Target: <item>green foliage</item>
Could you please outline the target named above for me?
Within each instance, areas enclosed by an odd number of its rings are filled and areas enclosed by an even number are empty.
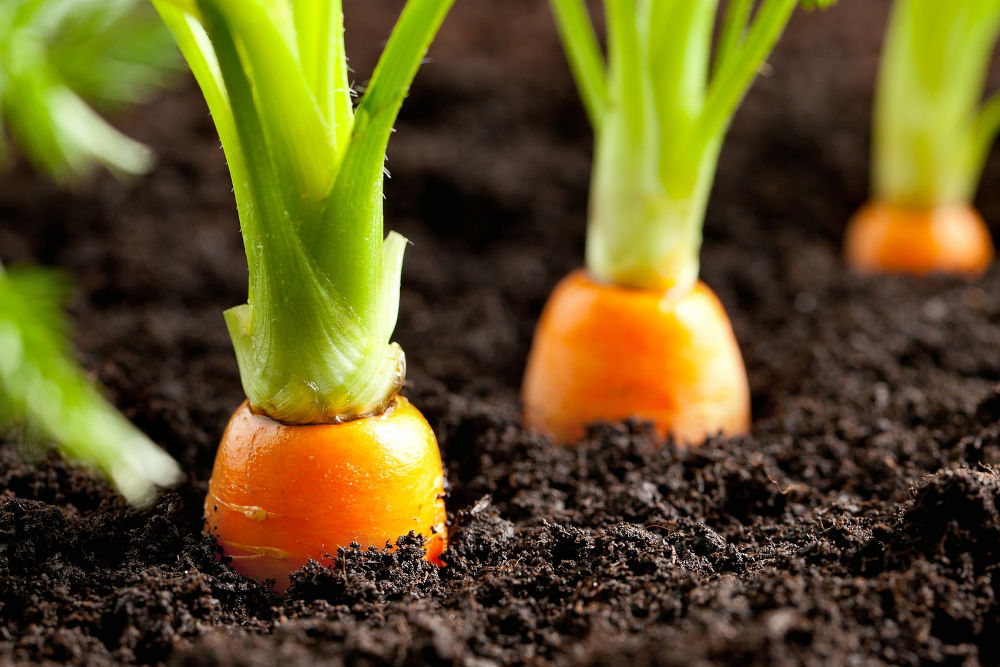
[[[943,2],[939,0],[896,0],[886,37],[876,97],[873,133],[873,186],[875,198],[900,205],[924,207],[967,202],[974,196],[986,157],[1000,129],[1000,93],[982,102],[987,72],[1000,31],[1000,3],[996,0],[968,0]]]
[[[152,89],[163,85],[178,63],[178,54],[154,12],[141,0],[3,0],[0,4],[0,119],[33,165],[64,182],[82,179],[96,162],[121,175],[142,173],[150,167],[152,157],[149,149],[123,135],[102,119],[94,107],[105,111],[143,100]],[[8,150],[0,134],[0,156]]]
[[[568,58],[597,138],[587,248],[587,268],[599,278],[617,284],[659,289],[690,286],[697,277],[703,219],[721,145],[732,118],[765,58],[769,55],[799,0],[729,0],[721,20],[721,29],[712,50],[720,0],[605,0],[608,51],[606,60],[582,0],[551,0]],[[830,5],[833,0],[802,0],[801,5],[809,9]]]
[[[353,106],[343,39],[343,18],[340,0],[153,0],[201,85],[222,141],[233,181],[250,275],[248,302],[225,313],[246,393],[253,407],[284,423],[325,423],[380,412],[400,388],[405,370],[403,351],[390,340],[397,316],[400,268],[406,241],[394,233],[383,239],[382,191],[385,151],[398,111],[431,41],[453,0],[408,0],[356,110]]]
[[[12,269],[6,272],[0,266],[0,406],[5,422],[25,421],[44,438],[54,440],[67,457],[79,463],[96,467],[108,476],[129,502],[142,506],[154,500],[156,485],[172,485],[181,478],[177,463],[156,446],[103,399],[72,357],[67,339],[68,326],[62,308],[67,288],[59,274],[41,269]]]

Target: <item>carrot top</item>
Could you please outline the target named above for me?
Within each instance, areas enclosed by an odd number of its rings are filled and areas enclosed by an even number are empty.
[[[831,4],[826,0],[761,0],[754,11],[755,0],[730,0],[713,53],[713,36],[719,0],[605,0],[608,42],[606,63],[583,0],[551,0],[568,58],[597,138],[587,239],[587,268],[596,278],[622,285],[649,288],[690,287],[696,281],[703,219],[723,137],[740,102],[797,5],[818,6]]]
[[[1000,31],[1000,4],[993,0],[963,0],[959,3],[936,0],[896,0],[893,10],[882,57],[876,97],[873,133],[873,193],[876,200],[896,205],[927,208],[969,202],[974,195],[986,157],[1000,127],[1000,94],[995,94],[983,105],[982,100],[988,66]]]
[[[431,41],[453,0],[408,0],[358,106],[354,107],[344,47],[342,10],[339,0],[152,0],[175,37],[200,84],[222,140],[232,176],[249,268],[249,301],[225,312],[245,391],[254,408],[283,423],[328,423],[381,412],[399,389],[405,372],[404,352],[390,339],[397,317],[401,263],[406,240],[394,233],[383,239],[382,191],[385,149],[400,106]]]

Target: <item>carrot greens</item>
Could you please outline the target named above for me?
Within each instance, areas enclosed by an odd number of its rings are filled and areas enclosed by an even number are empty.
[[[937,0],[897,0],[893,9],[881,62],[874,120],[873,169],[874,199],[892,204],[925,208],[971,201],[977,187],[986,156],[1000,129],[1000,93],[982,102],[987,70],[1000,30],[1000,4],[994,0],[965,0],[956,3]]]
[[[0,265],[0,415],[4,422],[24,422],[41,437],[54,440],[66,456],[81,463],[95,466],[107,475],[130,503],[143,506],[155,499],[155,485],[168,486],[180,480],[180,470],[176,462],[161,450],[102,398],[84,372],[72,358],[67,338],[68,325],[61,306],[67,291],[65,282],[57,272],[36,268],[13,268],[6,271]]]
[[[588,230],[586,265],[594,277],[617,285],[650,288],[689,288],[697,278],[702,223],[723,137],[740,102],[798,4],[810,7],[830,4],[830,0],[730,0],[722,17],[719,37],[713,46],[713,33],[719,8],[719,0],[604,0],[607,28],[607,59],[602,52],[583,0],[550,0],[570,64],[596,136],[596,150]]]
[[[0,5],[0,122],[31,163],[63,182],[77,182],[100,163],[118,175],[139,174],[152,166],[150,149],[115,130],[94,109],[111,109],[145,99],[149,93],[167,82],[178,61],[178,54],[154,12],[139,0],[4,0]],[[180,480],[180,466],[107,403],[74,358],[67,338],[68,322],[61,306],[69,289],[63,275],[46,269],[17,267],[6,270],[0,264],[0,427],[22,426],[33,439],[53,441],[68,459],[99,469],[108,476],[128,501],[139,506],[153,502],[157,485],[168,486]],[[0,158],[8,157],[9,145],[0,132]]]
[[[398,111],[431,41],[453,0],[408,0],[361,100],[354,108],[344,49],[342,8],[339,0],[153,0],[199,81],[222,141],[232,176],[250,274],[248,302],[225,312],[245,391],[253,407],[278,421],[291,424],[328,423],[379,413],[388,405],[402,384],[406,364],[401,348],[390,340],[397,316],[401,262],[406,240],[394,232],[383,238],[382,192],[385,151]]]
[[[109,110],[145,99],[152,90],[165,84],[178,62],[177,52],[155,14],[140,0],[4,0],[0,5],[0,119],[31,163],[62,181],[75,181],[86,175],[97,162],[120,175],[144,173],[153,163],[150,149],[124,135],[107,123],[94,108]],[[7,145],[0,133],[0,158],[7,153]]]

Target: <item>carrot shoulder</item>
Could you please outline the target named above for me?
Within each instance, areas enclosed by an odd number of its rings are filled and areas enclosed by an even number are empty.
[[[845,256],[849,266],[867,272],[909,273],[920,275],[939,272],[974,275],[980,275],[991,263],[994,253],[991,236],[979,214],[969,204],[957,204],[933,207],[907,207],[884,203],[869,203],[852,218],[845,233]]]
[[[205,503],[208,530],[216,535],[225,555],[231,557],[234,570],[258,580],[276,579],[279,592],[289,585],[287,575],[312,559],[322,562],[350,543],[381,548],[412,531],[425,536],[427,559],[436,562],[445,545],[445,513],[442,465],[435,436],[423,416],[404,397],[397,397],[390,409],[380,415],[338,424],[285,425],[252,411],[245,402],[231,418],[219,447]]]
[[[582,269],[569,274],[554,290],[539,322],[529,357],[522,392],[526,425],[565,443],[577,441],[584,433],[587,424],[599,420],[616,421],[631,417],[651,421],[661,437],[672,433],[681,443],[698,444],[713,433],[737,434],[747,430],[750,418],[748,385],[742,358],[727,315],[714,293],[700,280],[685,294],[674,296],[668,291],[620,287],[594,281]]]

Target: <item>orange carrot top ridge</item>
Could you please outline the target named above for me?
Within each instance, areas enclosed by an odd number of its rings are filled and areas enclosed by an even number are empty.
[[[710,290],[698,281],[702,226],[721,146],[733,114],[798,4],[798,0],[737,0],[727,3],[717,41],[712,42],[719,5],[718,0],[604,1],[608,39],[605,59],[583,0],[551,0],[568,58],[596,136],[586,248],[586,273],[569,277],[553,293],[535,335],[522,390],[527,424],[564,442],[579,439],[587,422],[635,416],[652,421],[659,431],[695,444],[716,431],[735,433],[747,429],[750,407],[745,371],[728,319]],[[829,1],[801,2],[809,6],[828,5]]]
[[[239,570],[261,579],[280,575],[353,542],[381,547],[413,529],[429,539],[429,558],[440,552],[444,526],[442,465],[433,433],[413,407],[397,396],[405,374],[404,352],[391,338],[397,319],[402,256],[407,241],[397,233],[383,234],[382,194],[386,146],[401,104],[435,34],[454,0],[408,0],[363,95],[355,107],[344,49],[343,18],[340,0],[153,0],[198,80],[221,138],[231,172],[249,270],[248,302],[225,313],[248,403],[234,415],[220,445],[206,503],[208,526]]]
[[[872,170],[872,201],[853,218],[846,232],[845,249],[849,264],[865,270],[919,273],[938,271],[979,274],[992,260],[993,246],[987,229],[971,205],[988,151],[1000,128],[1000,97],[994,95],[985,104],[981,102],[989,61],[1000,31],[1000,5],[992,0],[970,0],[962,2],[939,2],[935,0],[897,0],[893,8],[883,48],[873,119]]]

